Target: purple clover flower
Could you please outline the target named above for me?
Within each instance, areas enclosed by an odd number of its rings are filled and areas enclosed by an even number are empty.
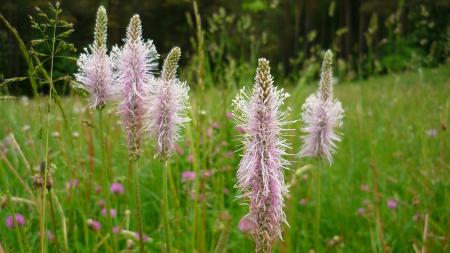
[[[94,231],[97,232],[101,229],[101,225],[99,221],[91,219],[88,219],[87,222],[89,228]]]
[[[111,184],[111,189],[110,187],[111,192],[115,194],[120,195],[124,193],[124,188],[122,184],[117,182],[115,182]]]
[[[397,200],[392,198],[390,199],[388,199],[387,203],[387,207],[390,209],[396,209],[398,204]]]
[[[7,227],[11,229],[13,228],[16,223],[19,227],[26,225],[25,224],[25,217],[21,214],[17,214],[14,216],[10,215],[7,217],[5,222]]]
[[[181,177],[181,181],[185,182],[188,181],[193,181],[195,180],[195,176],[196,176],[194,171],[183,171]]]

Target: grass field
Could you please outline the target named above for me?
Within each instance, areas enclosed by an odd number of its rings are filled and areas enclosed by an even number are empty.
[[[314,178],[318,161],[289,156],[291,170],[284,173],[290,189],[285,208],[289,225],[284,227],[283,240],[277,243],[275,252],[308,252],[314,245],[313,223],[316,206],[320,204],[320,252],[448,252],[450,225],[450,133],[448,128],[450,117],[450,67],[438,68],[374,78],[365,81],[337,84],[336,97],[342,102],[345,112],[342,141],[339,145],[333,165],[320,168],[321,185],[320,202],[316,198],[317,185]],[[53,184],[47,199],[48,252],[111,252],[115,245],[124,250],[133,242],[137,246],[133,232],[137,230],[125,139],[113,105],[108,105],[104,117],[105,133],[107,137],[106,154],[103,160],[100,148],[97,113],[87,110],[87,99],[74,96],[62,99],[66,120],[54,104],[50,116],[50,159],[54,167]],[[169,186],[169,217],[173,252],[223,252],[221,245],[225,245],[226,252],[252,252],[254,247],[252,240],[238,228],[239,220],[249,209],[236,198],[235,175],[239,159],[237,132],[232,121],[227,117],[232,99],[238,90],[232,83],[228,90],[208,89],[202,103],[196,90],[191,91],[193,111],[204,110],[184,131],[184,139],[171,163]],[[44,140],[47,97],[36,100],[19,99],[0,102],[0,135],[1,139],[0,184],[0,243],[5,252],[36,252],[39,247],[39,189],[33,189],[31,177],[45,156]],[[138,163],[145,232],[149,237],[146,247],[149,252],[160,252],[164,242],[160,215],[161,183],[161,162],[155,159],[150,143],[145,143],[144,154]],[[292,110],[291,119],[298,119],[301,107],[307,95],[315,89],[314,85],[286,87],[291,94],[286,103]],[[112,194],[109,189],[111,182],[105,174],[105,167],[112,167],[112,181],[123,183],[125,190],[123,195]],[[20,212],[25,218],[25,226],[10,229],[5,224],[6,217]],[[289,140],[293,146],[289,153],[296,154],[300,147],[300,122],[294,124],[295,133]],[[111,219],[103,216],[101,199],[117,211],[117,216]],[[88,219],[98,220],[102,226],[97,232],[88,225]],[[186,171],[196,171],[196,178],[181,175]],[[113,226],[119,226],[124,230],[118,234],[111,233]]]

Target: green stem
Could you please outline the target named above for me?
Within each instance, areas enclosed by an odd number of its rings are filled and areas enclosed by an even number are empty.
[[[50,209],[50,213],[51,221],[53,225],[53,230],[55,237],[55,245],[58,250],[59,248],[59,242],[58,237],[56,231],[56,224],[55,213],[53,204],[52,197],[50,196],[49,201]],[[52,190],[49,190],[49,192],[51,196],[52,193],[50,191]]]
[[[165,165],[163,169],[162,182],[163,180],[163,189],[162,187],[163,192],[162,193],[163,197],[162,202],[163,218],[164,230],[164,234],[166,245],[166,252],[170,253],[171,251],[170,236],[170,229],[168,217],[168,187],[168,171],[170,168],[169,163],[169,159],[165,159]]]
[[[18,224],[16,224],[15,217],[15,212],[14,214],[14,218],[13,216],[14,221],[13,224],[14,222],[14,227],[16,228],[14,228],[18,241],[19,241],[19,245],[21,253],[25,253],[24,247],[23,244],[23,240],[22,236],[21,229],[20,229]]]
[[[314,175],[316,191],[316,196],[315,215],[314,234],[314,238],[315,252],[320,252],[319,243],[320,245],[320,217],[321,197],[321,185],[320,170],[322,166],[322,163],[320,159],[318,162],[318,166],[315,171]]]
[[[58,10],[55,13],[55,20],[53,28],[52,45],[51,56],[50,73],[49,86],[50,84],[49,95],[47,112],[46,123],[45,155],[44,178],[44,183],[42,186],[43,199],[42,204],[42,215],[40,227],[40,243],[41,247],[40,249],[41,253],[44,253],[46,248],[45,245],[46,216],[46,190],[48,173],[49,157],[49,145],[50,117],[52,101],[52,95],[54,87],[53,80],[54,55],[55,51],[56,35],[56,29],[58,17]]]
[[[105,190],[106,206],[107,212],[106,210],[108,222],[109,228],[108,226],[108,231],[112,231],[113,225],[113,219],[110,214],[111,207],[110,200],[110,196],[108,191],[106,190],[111,182],[112,178],[111,177],[111,172],[107,162],[106,152],[106,148],[104,135],[103,116],[103,107],[98,110],[98,120],[100,139],[100,143],[102,162],[103,182],[103,186]],[[115,234],[111,236],[113,244],[113,252],[118,252],[118,246]]]
[[[142,214],[141,205],[140,186],[138,174],[138,168],[135,167],[135,162],[137,162],[138,161],[131,160],[131,170],[133,174],[135,202],[136,208],[136,214],[138,226],[139,235],[138,237],[140,248],[140,253],[144,253],[144,236],[143,227]]]

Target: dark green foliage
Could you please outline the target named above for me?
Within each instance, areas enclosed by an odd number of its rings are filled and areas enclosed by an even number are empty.
[[[137,13],[141,15],[144,29],[144,37],[154,40],[161,55],[178,45],[184,52],[181,63],[186,71],[180,75],[193,78],[199,66],[204,66],[205,87],[220,85],[228,81],[224,73],[248,71],[250,65],[255,65],[257,57],[266,57],[272,61],[274,73],[278,76],[290,76],[295,83],[304,83],[318,78],[319,63],[325,49],[331,48],[336,56],[336,72],[339,79],[350,80],[390,72],[396,72],[419,67],[435,66],[449,61],[449,44],[450,4],[444,0],[378,1],[326,0],[322,1],[232,0],[228,1],[222,0],[215,1],[203,0],[197,2],[202,25],[203,42],[200,50],[205,54],[198,58],[197,29],[192,2],[180,0],[162,1],[93,1],[82,0],[64,2],[62,19],[74,24],[74,30],[70,37],[63,40],[73,42],[76,48],[80,50],[92,42],[92,38],[95,20],[95,11],[101,3],[105,6],[109,17],[108,46],[122,43],[126,25],[132,14]],[[45,8],[49,1],[8,0],[0,9],[26,42],[33,40],[35,35],[28,22],[23,22],[30,13],[36,13],[34,6]],[[14,41],[6,31],[0,29],[0,72],[7,78],[18,76],[25,76],[23,63],[17,60],[20,54]],[[76,68],[73,63],[56,60],[55,73],[71,76]],[[13,87],[19,92],[27,86],[21,85],[20,89]]]

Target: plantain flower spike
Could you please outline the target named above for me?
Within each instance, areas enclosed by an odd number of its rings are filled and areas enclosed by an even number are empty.
[[[321,74],[321,78],[319,84],[319,88],[317,92],[310,95],[306,100],[302,107],[302,112],[301,116],[305,125],[302,129],[305,134],[302,138],[303,144],[299,154],[302,157],[325,157],[331,165],[332,161],[332,155],[336,149],[336,142],[341,141],[341,137],[336,131],[336,129],[341,127],[344,113],[341,103],[336,99],[333,98],[332,58],[333,57],[332,53],[329,49],[325,54],[322,65]]]
[[[78,71],[75,75],[76,80],[80,83],[79,87],[85,90],[90,94],[91,100],[90,105],[92,108],[99,109],[103,108],[111,95],[111,87],[113,80],[112,66],[110,58],[107,53],[107,25],[108,21],[106,11],[104,7],[100,6],[97,11],[96,22],[94,32],[94,42],[89,47],[84,49],[84,53],[81,54],[77,61]]]
[[[179,47],[174,47],[165,59],[160,78],[153,80],[149,94],[146,98],[146,105],[149,109],[146,114],[146,124],[151,136],[155,139],[156,145],[156,152],[158,156],[165,157],[170,156],[175,149],[176,142],[180,137],[180,128],[189,120],[186,115],[186,111],[189,105],[188,100],[188,94],[189,88],[186,83],[179,80],[176,75],[179,60],[181,55],[181,51]]]
[[[150,90],[150,84],[154,77],[154,73],[157,68],[159,55],[156,50],[155,46],[151,40],[144,41],[142,38],[142,32],[141,21],[139,15],[135,14],[131,19],[124,42],[124,46],[120,48],[116,46],[113,48],[112,57],[115,64],[114,68],[115,72],[114,94],[119,103],[119,107],[118,112],[121,118],[122,124],[127,136],[127,142],[131,160],[139,158],[141,151],[140,147],[143,133],[145,108],[144,103],[144,98]]]
[[[249,200],[249,212],[243,219],[249,223],[250,232],[256,244],[256,252],[271,252],[274,242],[281,237],[281,225],[286,222],[284,209],[284,197],[287,192],[283,171],[289,163],[283,157],[285,153],[285,149],[289,147],[283,137],[285,131],[285,127],[288,123],[287,118],[287,113],[280,108],[288,95],[281,89],[277,89],[273,84],[273,79],[270,73],[269,61],[261,57],[258,62],[254,86],[251,92],[247,92],[244,87],[233,101],[234,108],[233,113],[237,126],[245,130],[243,136],[244,153],[239,165],[237,176],[237,187],[242,193],[241,197]]]

